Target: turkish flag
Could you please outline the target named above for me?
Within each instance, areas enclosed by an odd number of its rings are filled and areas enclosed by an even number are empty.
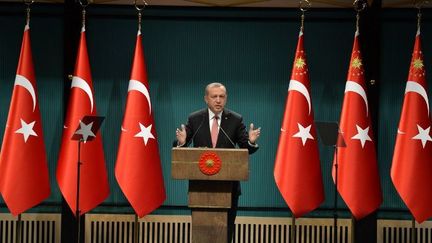
[[[6,204],[13,215],[17,215],[38,204],[49,196],[50,190],[47,161],[40,114],[35,75],[33,65],[30,38],[30,30],[27,24],[25,28],[19,61],[5,130],[0,158],[0,190]]]
[[[377,209],[382,202],[382,194],[376,156],[375,143],[371,121],[371,113],[369,109],[364,76],[364,71],[358,37],[360,33],[356,32],[351,57],[347,80],[345,88],[345,93],[340,120],[340,131],[345,140],[346,147],[338,147],[337,154],[334,159],[334,163],[338,162],[338,175],[337,188],[341,196],[356,219],[361,219]],[[335,172],[333,167],[333,176],[335,179]]]
[[[152,107],[149,91],[149,86],[143,52],[141,32],[139,32],[137,38],[130,81],[129,82],[128,92],[125,112],[123,120],[116,164],[115,169],[115,175],[121,189],[139,217],[145,216],[160,206],[166,198],[156,131],[153,115],[154,111]]]
[[[417,32],[408,78],[406,85],[405,94],[396,140],[391,170],[391,177],[395,187],[402,199],[413,215],[417,222],[421,223],[432,216],[432,195],[431,191],[432,185],[432,139],[430,135],[431,124],[429,102],[427,91],[427,85],[421,47],[420,31]]]
[[[288,93],[275,162],[274,171],[274,175],[275,181],[284,199],[295,217],[300,217],[318,207],[324,199],[324,194],[319,156],[312,104],[310,93],[310,84],[305,52],[303,46],[303,33],[300,32]]]
[[[81,33],[78,54],[71,86],[69,101],[66,116],[56,175],[59,186],[64,198],[73,212],[76,212],[77,188],[77,169],[78,147],[78,141],[71,139],[75,131],[80,125],[81,119],[85,116],[97,116],[93,87],[86,43],[85,30],[83,29]],[[93,140],[82,144],[80,158],[81,163],[79,208],[81,216],[105,200],[109,193],[109,187],[102,143],[102,138],[99,131]]]

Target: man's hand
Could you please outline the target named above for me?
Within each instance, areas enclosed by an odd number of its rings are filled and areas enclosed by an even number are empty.
[[[256,129],[254,129],[254,127],[253,123],[250,124],[249,133],[249,142],[253,144],[255,144],[260,135],[261,128],[260,127]]]
[[[183,124],[181,124],[181,129],[177,128],[176,131],[176,137],[178,142],[178,146],[183,146],[186,142],[187,133],[186,132],[185,125]]]

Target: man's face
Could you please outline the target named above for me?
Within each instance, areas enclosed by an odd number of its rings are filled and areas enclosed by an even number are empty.
[[[221,86],[217,87],[210,87],[208,90],[208,94],[204,97],[206,104],[207,102],[208,107],[212,112],[217,114],[223,111],[227,98],[226,91],[225,87]]]

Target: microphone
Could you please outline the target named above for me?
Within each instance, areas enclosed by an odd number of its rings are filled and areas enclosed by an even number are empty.
[[[225,131],[219,124],[218,122],[218,124],[219,130],[222,131],[223,134],[227,137],[229,141],[233,146],[234,149],[236,147],[234,142],[233,142]]]
[[[186,146],[189,146],[191,142],[193,142],[194,137],[195,137],[202,126],[205,120],[206,120],[205,117],[206,113],[203,113],[202,120],[200,124],[194,133],[189,141],[189,142],[186,143]]]

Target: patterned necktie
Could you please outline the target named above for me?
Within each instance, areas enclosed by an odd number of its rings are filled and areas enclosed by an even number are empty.
[[[217,139],[219,131],[218,126],[218,120],[219,118],[216,114],[213,118],[213,121],[211,131],[211,138],[213,147],[216,147]]]

